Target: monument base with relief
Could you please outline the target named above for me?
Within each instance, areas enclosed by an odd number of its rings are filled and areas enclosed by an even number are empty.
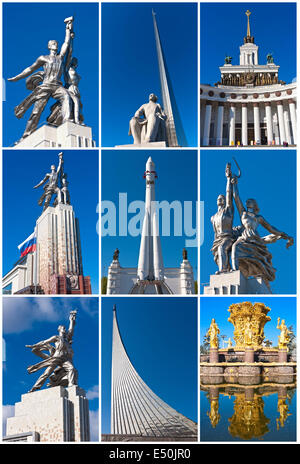
[[[92,129],[89,127],[68,121],[57,127],[53,125],[46,124],[40,127],[34,132],[20,141],[16,143],[15,148],[46,148],[50,147],[77,148],[87,148],[94,147],[95,143],[92,138]]]
[[[210,295],[243,294],[270,294],[272,293],[270,288],[264,281],[261,277],[257,277],[245,278],[241,271],[237,270],[237,271],[226,272],[224,273],[211,275],[209,285],[204,286],[204,294]]]
[[[86,442],[90,440],[89,431],[89,410],[88,401],[84,390],[77,386],[67,387],[58,386],[43,390],[40,390],[22,395],[21,401],[15,404],[15,416],[7,419],[7,435],[4,440],[7,441],[23,441],[26,434],[30,439],[25,441],[56,442]]]

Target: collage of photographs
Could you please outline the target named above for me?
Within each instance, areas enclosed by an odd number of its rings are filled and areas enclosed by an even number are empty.
[[[1,6],[2,43],[1,208],[2,293],[1,298],[2,363],[1,386],[2,444],[62,443],[126,444],[179,444],[187,450],[195,444],[270,443],[297,443],[297,276],[298,272],[297,221],[297,2],[130,1],[2,1]]]

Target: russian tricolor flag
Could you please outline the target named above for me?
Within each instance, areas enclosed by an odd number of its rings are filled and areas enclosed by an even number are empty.
[[[23,257],[28,254],[28,253],[33,252],[36,250],[36,231],[34,231],[24,242],[19,245],[18,246],[19,251],[20,249],[21,257]]]

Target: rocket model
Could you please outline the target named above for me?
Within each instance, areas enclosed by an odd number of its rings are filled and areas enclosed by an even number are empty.
[[[159,227],[155,197],[155,180],[157,177],[155,170],[155,165],[150,156],[146,164],[146,170],[144,176],[146,180],[145,213],[143,223],[139,257],[137,275],[139,280],[160,281],[164,280],[164,270],[159,233]]]

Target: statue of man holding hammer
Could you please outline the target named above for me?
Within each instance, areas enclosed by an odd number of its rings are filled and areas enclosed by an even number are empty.
[[[8,79],[8,81],[14,82],[27,77],[26,85],[29,90],[34,91],[24,99],[15,109],[15,114],[18,118],[22,117],[30,106],[34,105],[31,116],[28,120],[25,131],[21,139],[22,140],[36,130],[38,124],[42,113],[50,97],[60,102],[62,110],[63,123],[71,119],[70,115],[72,103],[69,93],[60,80],[64,70],[64,60],[69,47],[73,32],[73,17],[69,17],[64,20],[66,27],[65,40],[61,48],[60,52],[58,52],[58,43],[55,39],[48,42],[49,55],[42,55],[30,66],[25,69],[19,74],[14,77]],[[36,71],[43,66],[43,70],[31,75]]]

